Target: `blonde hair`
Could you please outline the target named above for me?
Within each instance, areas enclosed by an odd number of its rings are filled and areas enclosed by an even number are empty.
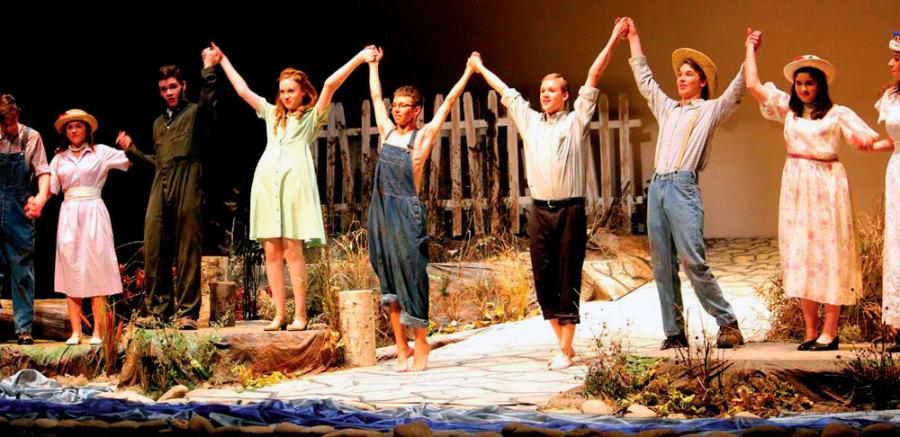
[[[557,79],[561,80],[561,90],[566,93],[569,92],[567,79],[562,75],[558,73],[550,73],[542,78],[541,82],[545,81],[549,79]]]
[[[304,115],[306,111],[315,106],[318,98],[318,94],[315,88],[311,83],[307,74],[300,70],[288,67],[281,72],[278,78],[278,83],[285,79],[293,79],[300,87],[304,99],[295,114],[298,119]],[[280,97],[276,99],[275,112],[274,110],[275,118],[274,129],[275,131],[286,126],[288,112]]]

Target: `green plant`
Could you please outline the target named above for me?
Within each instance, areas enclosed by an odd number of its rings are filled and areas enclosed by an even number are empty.
[[[218,360],[218,351],[215,345],[216,337],[212,335],[195,335],[187,336],[174,325],[170,324],[155,330],[136,329],[128,343],[128,351],[137,362],[133,369],[137,374],[137,380],[145,391],[150,392],[164,391],[168,388],[180,384],[194,389],[200,382],[209,379]]]
[[[882,341],[854,351],[854,357],[847,359],[839,357],[838,365],[841,371],[848,379],[852,387],[852,391],[849,401],[851,405],[868,409],[886,410],[900,408],[900,364],[891,353],[886,350],[887,345]]]

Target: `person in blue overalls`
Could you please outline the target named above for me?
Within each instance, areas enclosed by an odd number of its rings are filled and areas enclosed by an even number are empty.
[[[392,123],[382,97],[378,68],[384,52],[378,47],[378,55],[370,63],[370,89],[377,126],[382,142],[375,171],[372,198],[369,206],[367,223],[370,260],[381,284],[381,301],[388,309],[397,348],[398,371],[420,371],[426,368],[430,347],[425,336],[428,324],[429,284],[426,270],[428,262],[428,239],[425,208],[418,195],[421,188],[424,165],[430,155],[435,138],[439,138],[446,118],[472,74],[472,70],[467,66],[463,75],[449,93],[441,106],[436,110],[434,119],[418,129],[416,121],[422,109],[422,94],[413,86],[402,86],[394,92],[391,110],[396,125]],[[415,348],[411,351],[407,344],[404,328],[412,327],[415,335]],[[412,351],[413,360],[412,368],[407,363]]]
[[[0,98],[0,260],[3,288],[8,288],[12,294],[14,324],[18,344],[33,344],[31,329],[34,316],[34,274],[33,270],[34,230],[33,220],[41,215],[42,209],[49,196],[50,172],[42,139],[37,131],[18,122],[20,110],[13,96],[4,93]],[[37,175],[39,192],[33,196],[29,196],[30,185],[33,175]]]

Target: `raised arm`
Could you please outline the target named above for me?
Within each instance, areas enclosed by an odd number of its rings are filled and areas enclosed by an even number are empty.
[[[617,18],[614,28],[606,45],[597,56],[590,68],[585,82],[585,86],[597,88],[599,81],[609,62],[614,48],[618,43],[620,39],[627,37],[629,30],[629,20],[626,18]]]
[[[201,74],[203,80],[198,107],[198,113],[203,122],[201,125],[204,129],[210,129],[216,118],[217,114],[216,110],[218,94],[217,77],[215,65],[220,63],[222,56],[221,51],[211,46],[202,51],[201,55],[203,67]]]
[[[754,31],[748,27],[747,32],[747,38],[745,44],[745,64],[744,71],[746,86],[751,95],[760,103],[766,102],[769,97],[769,93],[762,84],[759,79],[755,53],[761,45],[761,31]]]
[[[468,61],[467,66],[472,69],[473,72],[481,74],[490,87],[492,88],[502,97],[505,93],[508,87],[498,76],[484,66],[482,60],[481,55],[477,52],[473,52]]]
[[[658,83],[654,78],[646,58],[643,54],[637,28],[633,20],[629,18],[624,19],[628,21],[629,29],[627,37],[629,41],[631,56],[629,63],[632,69],[635,81],[640,93],[647,101],[650,108],[657,120],[661,120],[674,107],[678,105],[678,102],[670,98],[663,92]]]
[[[225,55],[217,45],[213,43],[211,47],[218,52],[220,61],[218,61],[236,92],[239,96],[255,110],[259,111],[259,96],[250,89],[244,79],[239,74],[230,62],[229,58]]]
[[[375,59],[379,53],[374,44],[366,47],[349,61],[327,78],[319,95],[316,105],[316,109],[317,113],[321,114],[328,108],[335,92],[358,66]]]
[[[380,61],[383,57],[383,50],[379,47],[377,50],[377,54],[373,60],[369,61],[369,83],[373,112],[375,116],[376,123],[379,133],[383,138],[387,131],[393,124],[390,119],[388,111],[384,103],[382,89],[379,74],[379,67]]]
[[[634,22],[630,17],[623,18],[627,21],[628,27],[628,32],[626,36],[629,42],[630,53],[632,58],[643,56],[642,48],[637,28]]]
[[[423,151],[425,156],[429,157],[434,137],[440,133],[443,124],[454,105],[461,95],[468,81],[474,72],[472,68],[467,64],[462,76],[449,92],[439,108],[437,110],[434,117],[428,124],[424,126],[420,133],[422,136]]]

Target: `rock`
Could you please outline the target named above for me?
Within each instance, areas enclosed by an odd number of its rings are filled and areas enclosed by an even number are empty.
[[[616,409],[608,404],[602,400],[594,399],[585,401],[581,405],[581,410],[584,414],[599,415],[611,415],[616,413]]]
[[[137,430],[141,423],[131,420],[122,420],[110,424],[109,429],[113,431],[112,434],[122,435],[130,430]]]
[[[864,436],[895,436],[900,435],[900,429],[898,426],[888,423],[878,423],[867,426],[862,430],[861,435]]]
[[[214,427],[210,421],[206,418],[199,415],[195,414],[188,420],[188,428],[189,430],[201,433],[210,434],[214,431]]]
[[[581,296],[584,301],[597,300],[614,300],[622,297],[653,279],[653,274],[649,263],[637,257],[626,254],[618,254],[616,259],[602,260],[589,260],[584,262],[583,270],[585,282]]]
[[[501,433],[504,437],[509,436],[529,436],[552,437],[562,437],[566,434],[560,431],[537,427],[519,423],[513,423],[504,426]]]
[[[35,423],[34,419],[28,418],[20,418],[9,421],[9,425],[13,427],[20,428],[33,428]]]
[[[35,419],[34,424],[35,427],[43,429],[51,429],[55,428],[59,425],[59,421],[54,419],[42,418],[38,418],[40,419]]]
[[[275,425],[274,430],[274,435],[313,435],[308,432],[309,428],[289,422],[282,422]]]
[[[658,429],[646,430],[635,434],[635,437],[661,437],[676,436],[679,434],[672,429],[660,428]]]
[[[637,404],[632,404],[628,409],[624,417],[629,418],[653,418],[658,416],[655,412],[644,406]]]
[[[820,433],[815,430],[810,429],[806,428],[802,428],[794,431],[792,437],[818,437]]]
[[[859,434],[847,426],[839,423],[830,423],[824,427],[821,432],[821,437],[851,437],[856,436]]]
[[[741,411],[733,415],[734,418],[760,419],[761,417],[757,415],[747,411]]]
[[[244,426],[240,428],[241,434],[258,435],[272,435],[275,429],[275,425],[256,425],[252,426]]]
[[[170,425],[174,433],[179,434],[184,432],[190,430],[189,421],[185,419],[174,419],[170,421]]]
[[[432,431],[426,423],[422,422],[415,422],[411,423],[394,426],[393,434],[396,437],[427,437],[432,435]]]
[[[769,425],[760,425],[748,429],[741,434],[742,436],[759,437],[787,437],[791,435],[788,431],[780,427]]]
[[[309,427],[305,430],[311,435],[326,435],[335,432],[336,430],[335,428],[327,425],[317,425],[315,426]]]
[[[101,393],[96,396],[99,398],[114,399],[118,399],[141,403],[152,404],[156,402],[150,398],[132,391],[119,391],[117,392],[107,392]]]
[[[74,428],[82,432],[98,432],[102,434],[104,433],[103,431],[109,429],[109,423],[101,420],[94,419],[92,420],[88,420],[80,421]]]
[[[167,401],[167,400],[184,398],[189,390],[186,386],[182,385],[177,385],[172,387],[159,397],[158,402]]]
[[[137,428],[137,431],[143,433],[157,433],[163,430],[169,430],[169,424],[167,420],[159,419],[147,420],[149,421],[140,422]]]

